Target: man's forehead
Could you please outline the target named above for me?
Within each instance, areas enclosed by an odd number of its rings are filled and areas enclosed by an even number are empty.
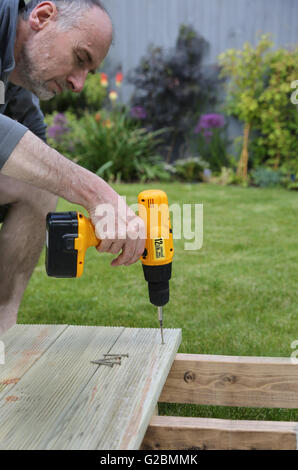
[[[99,60],[101,59],[103,49],[106,53],[112,41],[112,25],[110,19],[106,13],[97,7],[92,7],[94,8],[89,9],[83,17],[78,28],[79,46],[81,47],[85,47],[90,50],[91,50],[97,55]]]
[[[112,24],[110,19],[106,12],[102,10],[98,7],[94,6],[86,11],[82,16],[78,28],[85,31],[90,34],[92,34],[99,39],[105,41],[111,42],[113,33],[112,30]]]
[[[80,58],[89,63],[90,70],[96,70],[99,66],[107,54],[112,40],[112,27],[111,22],[107,14],[99,9],[97,6],[87,11],[82,18],[78,26],[68,32],[67,35],[71,38],[71,42],[75,53],[79,52],[83,55]]]

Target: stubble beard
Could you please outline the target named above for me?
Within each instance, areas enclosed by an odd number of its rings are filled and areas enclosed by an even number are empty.
[[[19,58],[18,65],[18,74],[22,82],[23,88],[27,89],[36,95],[39,99],[43,101],[47,101],[53,98],[56,93],[48,88],[47,83],[40,79],[40,72],[37,68],[35,64],[28,46],[25,43]]]

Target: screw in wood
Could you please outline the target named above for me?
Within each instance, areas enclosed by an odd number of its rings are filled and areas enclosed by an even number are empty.
[[[195,378],[195,374],[194,372],[190,370],[191,371],[187,371],[184,375],[184,380],[187,384],[188,383],[194,382]]]
[[[117,358],[125,357],[129,357],[129,354],[112,354],[106,353],[108,354],[103,354],[104,357],[119,357]]]
[[[93,360],[95,361],[90,361],[91,363],[99,365],[106,365],[110,367],[113,367],[114,363],[114,362],[102,360]]]

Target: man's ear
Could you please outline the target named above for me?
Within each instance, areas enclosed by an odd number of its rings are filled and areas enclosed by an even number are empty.
[[[39,31],[43,29],[48,23],[56,18],[58,12],[55,4],[50,1],[43,1],[33,9],[29,17],[29,23],[31,27],[34,31]]]

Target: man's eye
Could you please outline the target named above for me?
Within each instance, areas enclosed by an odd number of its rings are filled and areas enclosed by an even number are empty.
[[[84,63],[84,61],[78,54],[77,56],[77,61],[80,65]]]

